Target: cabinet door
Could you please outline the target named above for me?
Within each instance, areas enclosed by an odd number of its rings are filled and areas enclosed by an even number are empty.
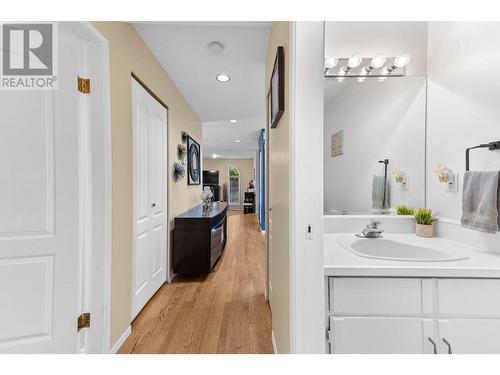
[[[331,353],[340,354],[431,354],[434,352],[432,341],[437,342],[434,337],[433,323],[431,319],[391,317],[349,317],[330,317],[331,341]]]
[[[448,353],[451,351],[452,354],[500,354],[500,319],[462,318],[464,319],[442,319],[438,320],[440,353]]]

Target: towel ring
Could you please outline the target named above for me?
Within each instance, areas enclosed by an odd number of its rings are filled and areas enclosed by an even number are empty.
[[[466,171],[469,171],[469,151],[473,149],[482,148],[487,148],[490,150],[495,150],[500,149],[500,141],[495,141],[497,142],[491,142],[484,144],[482,144],[472,147],[466,149]]]

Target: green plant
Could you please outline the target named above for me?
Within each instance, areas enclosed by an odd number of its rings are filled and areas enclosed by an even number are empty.
[[[438,215],[431,210],[429,209],[424,208],[420,208],[414,212],[415,219],[417,224],[427,225],[431,225],[434,222],[438,220]]]
[[[411,207],[404,205],[398,205],[396,209],[397,215],[414,215],[415,211],[415,209]]]

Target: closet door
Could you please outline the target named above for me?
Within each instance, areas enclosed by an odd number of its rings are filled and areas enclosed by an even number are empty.
[[[133,227],[132,288],[132,319],[134,319],[148,301],[166,280],[167,237],[166,222],[166,188],[165,169],[167,156],[166,151],[166,141],[167,109],[149,94],[136,80],[132,79],[133,113],[133,177],[134,181],[133,214]]]

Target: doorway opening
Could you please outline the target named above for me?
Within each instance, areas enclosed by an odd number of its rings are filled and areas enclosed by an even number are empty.
[[[231,206],[240,205],[240,172],[234,165],[228,165],[229,188],[229,205]]]

